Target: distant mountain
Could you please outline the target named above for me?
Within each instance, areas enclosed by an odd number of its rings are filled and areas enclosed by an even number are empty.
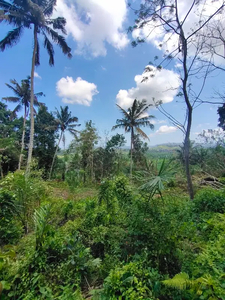
[[[149,148],[176,148],[176,149],[180,147],[181,145],[182,147],[182,143],[163,143],[165,144],[160,144],[152,146],[149,146]]]

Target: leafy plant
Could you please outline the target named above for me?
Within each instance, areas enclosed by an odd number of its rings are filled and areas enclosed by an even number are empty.
[[[51,209],[50,204],[47,204],[34,212],[34,223],[35,229],[36,245],[36,249],[37,251],[41,250],[44,242],[47,236],[48,231],[49,227],[49,222],[51,211]]]
[[[157,193],[162,197],[162,191],[164,188],[164,183],[168,182],[174,177],[175,173],[176,173],[175,168],[172,164],[173,160],[168,161],[164,158],[161,163],[156,162],[155,164],[151,163],[149,164],[146,160],[146,171],[137,171],[135,177],[139,183],[142,183],[140,187],[139,186],[140,191],[141,191],[148,194],[149,199],[150,199]]]
[[[94,299],[108,299],[115,300],[119,299],[130,300],[142,300],[140,299],[152,300],[156,299],[160,288],[160,283],[159,281],[160,277],[156,270],[146,268],[142,265],[138,263],[130,263],[122,267],[118,267],[110,272],[109,276],[105,280],[103,285],[103,289],[99,291],[95,291],[95,295]]]
[[[202,190],[197,193],[195,197],[193,202],[194,206],[194,210],[196,213],[211,212],[224,213],[225,211],[225,194],[224,190],[216,190],[211,188],[207,188]]]
[[[18,171],[5,177],[3,181],[1,182],[1,186],[6,190],[10,191],[14,197],[14,201],[15,211],[18,219],[22,224],[25,233],[28,233],[31,222],[31,217],[34,211],[40,204],[42,200],[47,198],[46,186],[43,181],[39,178],[33,178],[32,176],[28,177],[25,177],[23,172]]]

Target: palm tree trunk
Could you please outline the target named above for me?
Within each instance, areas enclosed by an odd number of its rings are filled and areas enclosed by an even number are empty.
[[[131,140],[130,155],[130,179],[132,179],[132,172],[133,162],[132,158],[133,150],[133,137],[134,133],[133,130],[133,126],[131,129]]]
[[[18,170],[22,169],[21,168],[21,166],[23,158],[24,142],[25,137],[25,133],[26,119],[27,112],[26,111],[26,105],[25,108],[24,114],[23,127],[22,139],[21,144],[21,151],[19,159]]]
[[[30,109],[30,136],[28,154],[27,167],[26,171],[26,175],[29,175],[30,171],[32,156],[33,149],[34,131],[34,78],[35,62],[37,47],[37,29],[35,25],[34,26],[34,46],[32,59],[31,78],[31,90]]]
[[[60,143],[63,135],[63,131],[61,131],[61,133],[56,149],[56,151],[55,151],[52,163],[49,175],[49,181],[51,178],[52,173],[55,160],[59,146]]]

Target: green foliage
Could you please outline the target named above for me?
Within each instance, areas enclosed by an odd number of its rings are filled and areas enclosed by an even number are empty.
[[[171,181],[176,173],[174,164],[172,166],[173,160],[169,160],[163,159],[161,163],[156,162],[155,164],[151,162],[146,161],[146,171],[140,171],[136,172],[136,178],[138,182],[142,183],[142,184],[139,189],[143,192],[148,194],[150,200],[157,192],[162,198],[162,191],[164,188],[164,183]]]
[[[225,194],[224,190],[216,190],[211,188],[207,188],[197,193],[194,199],[194,211],[197,213],[207,212],[211,212],[224,213],[225,211]]]
[[[178,273],[180,274],[176,274],[172,279],[169,279],[162,281],[162,283],[169,287],[170,287],[182,290],[186,290],[188,288],[193,286],[194,285],[193,283],[189,278],[188,274],[184,273]]]
[[[1,214],[6,217],[18,236],[13,233],[8,234],[8,241],[16,245],[12,248],[3,248],[0,260],[0,279],[3,299],[59,299],[63,300],[92,298],[97,300],[116,299],[128,300],[145,299],[181,300],[198,299],[224,299],[224,279],[225,219],[220,210],[223,192],[207,189],[200,191],[191,203],[178,187],[165,190],[162,202],[156,197],[148,199],[130,186],[128,178],[123,175],[102,181],[98,189],[98,197],[87,196],[84,189],[75,189],[68,199],[58,198],[61,192],[65,192],[68,187],[66,183],[51,183],[52,197],[42,178],[35,175],[26,179],[20,171],[7,176],[1,183],[2,189],[0,193]],[[167,178],[164,163],[158,163],[156,167],[151,164],[148,168]],[[19,216],[24,211],[30,234],[22,236],[21,230],[23,223]],[[202,204],[206,195],[211,207]],[[219,199],[218,204],[215,200],[215,195]],[[80,194],[77,201],[72,200]]]
[[[40,251],[44,242],[46,238],[47,233],[49,232],[49,224],[48,224],[50,217],[51,209],[50,211],[50,206],[49,204],[47,205],[42,207],[38,210],[35,210],[34,215],[34,224],[35,228],[36,246],[36,250],[39,251]]]
[[[0,175],[2,178],[10,171],[15,171],[18,165],[20,150],[18,146],[20,142],[22,134],[22,125],[23,123],[22,118],[18,119],[11,119],[12,111],[8,110],[6,105],[0,102]]]
[[[50,169],[55,150],[55,144],[56,134],[57,128],[53,125],[55,125],[55,120],[53,114],[48,112],[47,107],[43,105],[39,108],[39,109],[35,119],[35,123],[34,125],[35,129],[34,150],[34,156],[37,160],[38,164],[38,169],[43,169],[43,177],[46,178]]]
[[[223,104],[222,106],[217,109],[217,112],[219,116],[219,120],[218,118],[219,123],[218,126],[222,128],[224,131],[225,129],[225,105]]]
[[[15,219],[16,211],[15,203],[14,202],[15,200],[12,193],[0,189],[0,242],[0,246],[7,244],[12,244],[16,242],[17,242],[21,235],[21,228],[18,223]]]
[[[36,177],[25,177],[23,172],[15,172],[14,174],[10,174],[3,179],[0,184],[3,188],[11,192],[14,198],[15,213],[16,213],[18,219],[21,223],[24,229],[24,232],[27,233],[31,224],[31,217],[34,211],[47,196],[46,189],[44,182],[40,179]]]
[[[139,263],[130,263],[122,267],[118,267],[110,272],[109,276],[105,280],[103,286],[103,290],[99,292],[101,296],[95,296],[94,299],[108,299],[115,300],[119,299],[130,300],[139,300],[143,299],[148,300],[152,300],[156,299],[159,291],[160,283],[160,276],[157,271],[146,267]]]

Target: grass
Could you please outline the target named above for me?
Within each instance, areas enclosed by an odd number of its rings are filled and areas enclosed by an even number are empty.
[[[71,190],[67,183],[62,181],[52,181],[48,182],[48,185],[51,189],[53,197],[56,198],[67,200],[72,200],[77,201],[86,198],[93,197],[97,195],[97,188],[93,186],[89,187],[79,187],[72,190],[74,191],[71,191]]]

